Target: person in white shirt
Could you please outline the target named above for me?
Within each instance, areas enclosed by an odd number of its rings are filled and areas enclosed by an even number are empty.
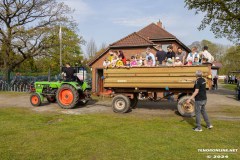
[[[214,57],[211,55],[212,54],[208,52],[208,46],[204,46],[203,48],[202,57],[205,57],[206,58],[208,63],[212,63],[214,61]]]
[[[155,57],[153,53],[151,53],[151,49],[148,47],[146,51],[146,59],[147,61],[149,56],[152,57],[153,62],[152,65],[155,66],[156,65],[156,61]]]

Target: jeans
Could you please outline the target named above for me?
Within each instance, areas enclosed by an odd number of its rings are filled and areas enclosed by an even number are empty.
[[[207,125],[208,126],[210,126],[211,125],[209,121],[208,116],[205,110],[205,107],[207,100],[203,100],[201,101],[195,101],[195,106],[196,122],[196,127],[200,129],[201,129],[201,113],[203,117],[203,118]]]

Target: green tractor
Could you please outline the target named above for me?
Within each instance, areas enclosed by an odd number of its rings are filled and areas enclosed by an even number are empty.
[[[40,106],[44,100],[45,97],[50,103],[52,103],[57,102],[60,107],[65,109],[69,109],[73,108],[78,105],[85,105],[90,99],[90,94],[91,88],[88,84],[84,79],[86,72],[84,68],[82,67],[74,67],[76,72],[75,74],[76,80],[71,82],[67,82],[62,80],[60,81],[53,82],[47,81],[35,82],[34,86],[35,88],[35,92],[31,94],[30,99],[31,104],[34,106]]]

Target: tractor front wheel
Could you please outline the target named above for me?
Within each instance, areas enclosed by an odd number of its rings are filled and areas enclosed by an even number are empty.
[[[58,89],[56,99],[57,97],[57,101],[60,107],[65,109],[69,109],[73,108],[77,105],[79,98],[79,94],[77,90],[72,86],[68,84],[65,84],[63,85]]]
[[[30,103],[34,106],[40,106],[41,104],[41,97],[38,95],[40,94],[34,93],[30,96]]]

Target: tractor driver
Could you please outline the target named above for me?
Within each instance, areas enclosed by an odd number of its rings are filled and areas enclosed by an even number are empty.
[[[74,74],[75,72],[74,67],[73,69],[70,65],[70,63],[66,63],[65,68],[63,68],[63,72],[65,76],[65,81],[69,81],[68,82],[76,80],[75,79]]]

